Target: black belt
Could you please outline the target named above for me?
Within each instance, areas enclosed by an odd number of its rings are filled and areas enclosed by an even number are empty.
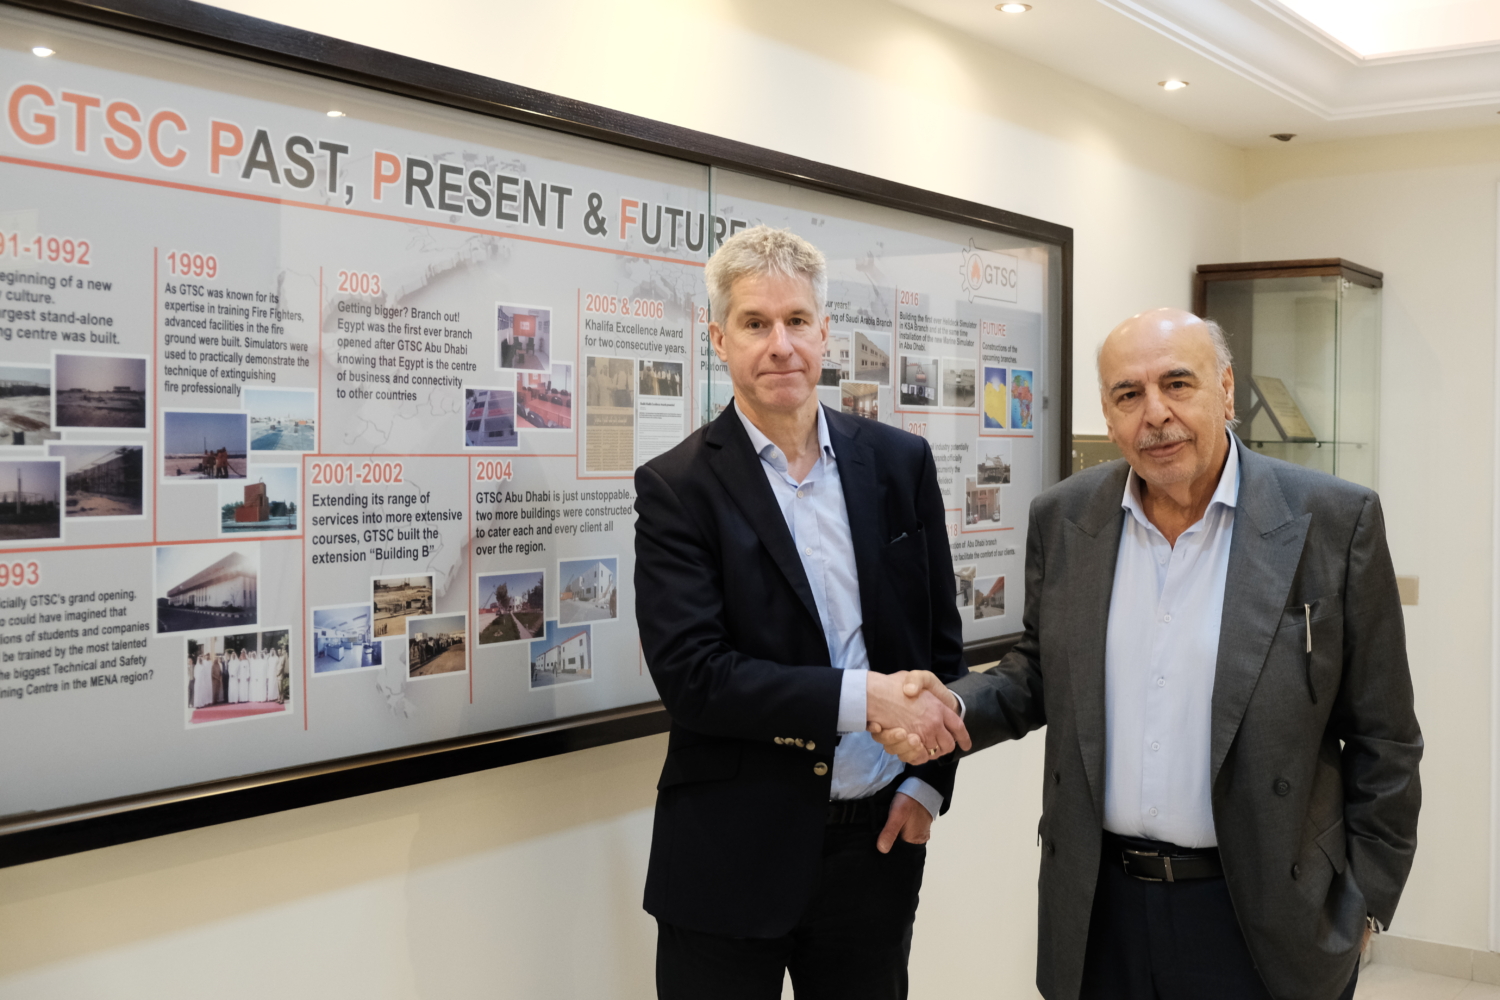
[[[899,782],[894,780],[873,795],[858,799],[846,800],[833,800],[828,803],[827,825],[841,825],[864,824],[874,822],[876,826],[883,827],[888,817],[890,807],[896,793]]]
[[[1166,843],[1121,837],[1105,831],[1105,850],[1109,856],[1118,856],[1127,875],[1146,881],[1173,882],[1197,879],[1223,877],[1223,870],[1217,848],[1189,849]]]

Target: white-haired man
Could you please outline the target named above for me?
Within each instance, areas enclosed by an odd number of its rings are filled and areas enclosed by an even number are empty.
[[[1179,309],[1158,309],[1127,319],[1104,340],[1098,359],[1102,403],[1111,438],[1126,458],[1072,477],[1037,498],[1030,512],[1022,641],[994,670],[953,683],[978,748],[1046,726],[1037,982],[1047,1000],[1098,998],[1125,1000],[1331,1000],[1351,997],[1367,921],[1389,924],[1415,851],[1422,737],[1415,717],[1399,600],[1377,495],[1362,487],[1258,454],[1235,439],[1232,362],[1220,330]],[[921,742],[887,730],[881,739],[908,757]]]
[[[903,766],[864,731],[869,722],[917,731],[929,758],[968,743],[961,721],[932,694],[903,695],[903,671],[917,667],[956,681],[964,672],[942,500],[931,451],[923,438],[819,406],[816,390],[827,342],[826,267],[822,253],[792,233],[758,226],[728,239],[707,265],[713,348],[728,367],[735,399],[719,418],[637,471],[636,597],[642,649],[673,724],[658,797],[644,906],[658,919],[657,985],[661,998],[778,998],[788,970],[799,998],[897,998],[906,996],[906,964],[930,826],[951,795],[954,768],[942,762]]]

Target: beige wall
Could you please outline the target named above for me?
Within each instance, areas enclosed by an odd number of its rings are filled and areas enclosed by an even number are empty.
[[[1488,659],[1495,160],[1486,134],[1244,153],[882,2],[755,0],[534,3],[451,0],[379,7],[345,0],[238,0],[233,9],[1064,223],[1076,229],[1077,430],[1101,432],[1090,364],[1096,340],[1121,317],[1156,304],[1188,305],[1194,264],[1254,257],[1343,255],[1388,271],[1383,484],[1399,570],[1423,575],[1423,604],[1409,615],[1420,708],[1429,740],[1423,852],[1396,930],[1474,947],[1486,944],[1488,885]],[[653,928],[639,907],[661,739],[650,739],[0,872],[0,998],[241,997],[650,996]],[[965,763],[954,810],[936,828],[913,953],[913,994],[1031,998],[1041,743],[1036,737]],[[1442,529],[1421,531],[1431,520],[1430,483],[1444,483]]]
[[[1491,648],[1496,314],[1496,190],[1500,175],[1500,128],[1277,148],[1248,154],[1243,260],[1341,256],[1385,272],[1380,486],[1396,571],[1421,577],[1421,605],[1407,608],[1408,646],[1426,747],[1423,769],[1424,799],[1416,864],[1393,930],[1400,934],[1478,949],[1489,948],[1491,764]]]

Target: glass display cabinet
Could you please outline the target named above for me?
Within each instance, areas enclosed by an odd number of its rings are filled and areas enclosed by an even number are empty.
[[[1194,312],[1221,324],[1234,358],[1236,412],[1240,419],[1239,434],[1248,445],[1266,454],[1376,488],[1378,469],[1379,370],[1382,273],[1340,258],[1324,259],[1199,265],[1194,281]]]

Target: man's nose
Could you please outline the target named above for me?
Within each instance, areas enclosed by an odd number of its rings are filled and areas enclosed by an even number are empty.
[[[1153,425],[1160,425],[1172,418],[1172,411],[1166,404],[1165,398],[1161,391],[1155,386],[1148,386],[1145,393],[1146,397],[1146,403],[1144,416],[1146,421]]]
[[[786,355],[792,352],[792,340],[789,330],[783,322],[777,322],[773,324],[770,339],[770,351],[776,355]]]

